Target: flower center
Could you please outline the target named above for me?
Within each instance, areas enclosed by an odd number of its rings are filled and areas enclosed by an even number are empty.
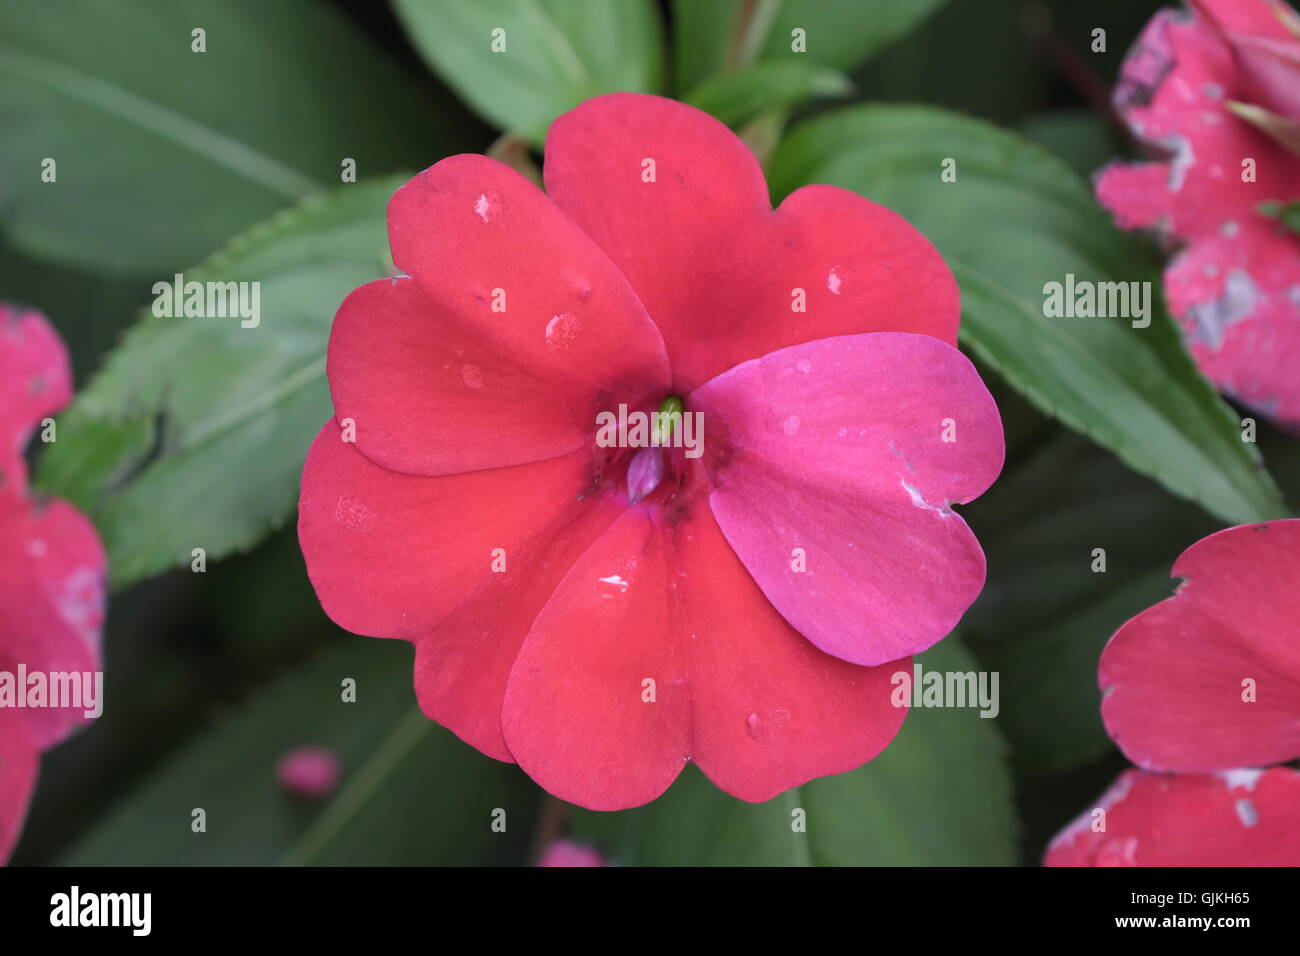
[[[669,446],[676,430],[681,427],[684,405],[682,398],[674,395],[669,395],[661,402],[655,423],[652,444],[663,446]]]
[[[652,421],[650,446],[639,449],[628,464],[627,485],[629,503],[634,504],[651,494],[661,483],[667,470],[667,464],[665,448],[670,446],[676,431],[682,427],[684,403],[680,397],[671,394],[662,401]]]

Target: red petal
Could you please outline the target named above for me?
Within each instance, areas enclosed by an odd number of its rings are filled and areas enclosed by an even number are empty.
[[[1104,650],[1098,671],[1103,692],[1102,717],[1109,733],[1134,763],[1152,770],[1207,771],[1280,762],[1300,756],[1300,599],[1294,585],[1300,574],[1300,519],[1226,529],[1196,543],[1177,560],[1172,574],[1185,580],[1174,596],[1137,615],[1117,631]],[[1243,701],[1246,679],[1254,681],[1255,702]]]
[[[443,474],[524,463],[572,452],[590,440],[597,412],[625,402],[634,407],[662,396],[669,381],[662,339],[624,278],[599,249],[534,186],[504,165],[482,156],[453,156],[426,170],[397,191],[389,206],[389,226],[395,264],[411,276],[362,285],[345,300],[335,319],[329,349],[329,375],[338,421],[355,420],[357,448],[372,460],[397,472]],[[502,301],[506,311],[492,311]]]
[[[892,667],[870,669],[853,666],[817,651],[770,606],[729,547],[708,510],[699,501],[665,523],[654,509],[631,508],[571,569],[532,628],[511,674],[502,718],[507,744],[523,769],[555,796],[593,809],[610,810],[640,805],[660,795],[690,758],[725,791],[748,801],[764,800],[815,777],[853,769],[875,756],[896,734],[906,710],[890,705]],[[648,679],[653,681],[654,702],[647,701]]]
[[[773,608],[728,544],[709,510],[702,508],[678,536],[679,567],[688,570],[682,596],[690,632],[695,761],[712,781],[731,795],[753,802],[764,801],[815,778],[851,770],[874,758],[899,733],[907,708],[891,705],[891,675],[900,670],[911,673],[910,658],[879,667],[860,667],[819,651]]]
[[[32,429],[46,416],[63,407],[70,399],[72,390],[70,365],[63,344],[45,318],[39,313],[0,303],[0,409],[4,410],[0,423],[0,488],[22,486],[25,481],[23,451]]]
[[[680,577],[662,535],[645,508],[629,508],[569,570],[533,624],[511,671],[501,717],[506,743],[515,760],[540,785],[558,798],[596,810],[615,810],[641,805],[657,797],[672,783],[690,755],[690,688],[687,680],[689,651],[682,640],[672,595]],[[651,691],[652,680],[654,702],[642,698]]]
[[[325,611],[341,627],[365,635],[403,638],[417,642],[416,688],[425,712],[489,755],[509,760],[500,732],[500,711],[507,672],[530,624],[570,562],[613,520],[621,505],[607,494],[597,463],[586,450],[529,465],[442,477],[400,475],[380,468],[343,440],[335,421],[323,427],[306,459],[299,515],[299,537],[310,577]]]
[[[100,643],[105,593],[105,556],[94,529],[84,517],[67,503],[55,500],[36,505],[11,493],[0,492],[0,668],[13,673],[21,663],[31,672],[97,672],[101,670]],[[88,720],[84,707],[43,707],[18,711],[30,727],[32,742],[39,750],[55,745]]]
[[[619,92],[592,99],[554,121],[547,138],[545,176],[548,192],[598,243],[625,274],[662,332],[672,363],[675,391],[682,394],[740,363],[777,349],[829,336],[887,330],[921,332],[954,343],[959,317],[957,285],[935,248],[900,216],[855,194],[829,186],[805,186],[772,212],[761,170],[749,149],[722,124],[701,111],[669,99]],[[806,294],[806,312],[792,312],[795,288]],[[654,159],[655,182],[643,182],[643,160]]]
[[[703,412],[706,454],[715,487],[709,502],[728,540],[772,603],[790,623],[824,651],[858,664],[875,665],[925,650],[949,632],[984,585],[984,556],[968,526],[948,505],[973,500],[993,482],[1003,462],[1002,428],[996,406],[970,362],[956,349],[930,337],[903,333],[879,333],[822,340],[779,351],[732,369],[688,396],[688,407]]]
[[[1052,840],[1043,863],[1051,866],[1300,866],[1300,828],[1296,824],[1296,808],[1300,803],[1300,773],[1282,767],[1267,771],[1237,770],[1220,776],[1158,774],[1127,770],[1098,802]],[[1104,831],[1096,832],[1092,828],[1104,820]],[[1095,811],[1105,810],[1104,818]]]
[[[0,866],[7,861],[19,837],[36,780],[38,768],[37,751],[29,736],[29,730],[21,711],[0,707]]]

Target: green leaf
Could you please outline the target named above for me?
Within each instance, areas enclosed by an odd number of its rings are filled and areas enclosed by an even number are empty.
[[[660,86],[662,66],[661,29],[658,13],[650,0],[492,0],[395,0],[395,10],[413,43],[437,74],[479,113],[501,129],[525,136],[536,145],[540,145],[553,118],[593,96],[614,91],[655,92]]]
[[[909,713],[898,736],[879,757],[855,771],[813,781],[762,804],[748,804],[725,795],[690,766],[664,796],[643,808],[615,813],[574,812],[573,825],[577,837],[596,843],[617,862],[629,865],[1010,865],[1016,861],[1015,822],[1010,779],[1002,758],[1004,747],[991,719],[980,718],[976,709],[915,709]],[[967,672],[976,666],[956,640],[949,638],[918,659],[927,668]],[[806,833],[792,831],[793,812],[800,807],[806,814]]]
[[[38,473],[38,487],[77,503],[91,517],[107,545],[112,581],[118,588],[177,564],[189,564],[193,548],[204,548],[209,559],[250,547],[293,514],[303,460],[314,436],[333,413],[325,377],[325,352],[333,315],[348,291],[390,273],[385,220],[385,205],[401,179],[347,185],[280,214],[242,236],[199,267],[184,273],[185,281],[260,282],[260,324],[246,329],[239,318],[159,318],[147,313],[59,421],[56,442],[46,448]]]
[[[344,158],[355,159],[358,177],[371,177],[422,161],[438,144],[440,124],[412,101],[410,111],[387,107],[412,100],[401,75],[348,21],[326,5],[304,0],[230,0],[217,4],[201,0],[9,0],[0,6],[0,209],[0,222],[10,240],[37,255],[98,270],[144,273],[185,265],[207,255],[233,234],[310,194],[340,182]],[[191,30],[206,29],[206,52],[193,52]],[[43,161],[54,160],[55,182],[42,181]]]
[[[1259,204],[1258,209],[1262,214],[1279,219],[1284,227],[1292,232],[1300,234],[1300,199],[1288,202],[1270,201]]]
[[[1017,124],[1017,129],[1025,138],[1046,148],[1067,164],[1082,177],[1088,178],[1121,153],[1122,147],[1112,127],[1108,125],[1103,117],[1089,110],[1079,109],[1038,113],[1025,118]]]
[[[759,61],[807,62],[848,72],[917,26],[947,0],[758,0],[752,4],[736,0],[673,0],[679,90],[694,89],[715,73],[732,70]],[[803,29],[807,50],[794,52],[792,30]],[[742,24],[737,18],[752,9],[752,13]]]
[[[777,197],[807,183],[827,183],[847,187],[901,213],[938,246],[962,287],[962,340],[1037,406],[1115,452],[1127,464],[1234,524],[1275,518],[1286,513],[1277,490],[1253,446],[1241,440],[1240,421],[1197,370],[1159,297],[1160,274],[1141,239],[1116,231],[1083,182],[1068,167],[1042,149],[981,121],[927,108],[878,106],[832,111],[799,127],[776,151],[768,178]],[[1127,319],[1047,318],[1044,314],[1044,284],[1065,281],[1070,273],[1079,281],[1150,281],[1152,315],[1149,327],[1135,329]],[[956,160],[956,182],[941,182],[941,163]]]
[[[789,61],[758,64],[738,71],[715,75],[685,97],[685,101],[711,114],[728,125],[735,125],[766,109],[797,104],[815,97],[847,97],[855,87],[842,72],[806,62]]]
[[[349,638],[253,696],[239,711],[215,722],[109,813],[59,862],[76,866],[123,865],[423,865],[522,862],[537,807],[538,791],[516,767],[484,757],[421,715],[410,688],[413,651],[406,643]],[[327,746],[339,756],[344,771],[338,791],[322,805],[288,796],[276,784],[275,763],[286,750],[306,744]],[[356,681],[356,702],[343,702],[342,683],[346,677]],[[206,811],[206,832],[192,832],[194,809]],[[492,832],[493,810],[505,810],[506,832]],[[111,704],[102,720],[112,720]]]
[[[997,482],[991,490],[964,510],[986,553],[989,574],[984,590],[962,620],[962,637],[985,668],[1001,672],[1002,711],[997,723],[1010,744],[1013,769],[1028,774],[1060,773],[1083,765],[1113,751],[1100,719],[1097,669],[1101,651],[1114,631],[1130,617],[1170,595],[1175,588],[1169,572],[1176,557],[1193,542],[1217,529],[1218,524],[1195,505],[1166,493],[1158,484],[1124,467],[1114,457],[1076,435],[1065,433]]]

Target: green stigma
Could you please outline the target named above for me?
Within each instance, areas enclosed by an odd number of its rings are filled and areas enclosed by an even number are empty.
[[[656,414],[653,432],[652,444],[663,447],[670,445],[673,435],[681,425],[684,408],[683,400],[677,396],[670,395],[662,401]]]

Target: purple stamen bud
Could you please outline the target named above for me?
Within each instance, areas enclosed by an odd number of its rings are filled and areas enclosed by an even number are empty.
[[[627,475],[627,483],[629,503],[634,504],[646,497],[658,486],[664,475],[664,457],[662,447],[644,447],[635,453],[629,465]]]

